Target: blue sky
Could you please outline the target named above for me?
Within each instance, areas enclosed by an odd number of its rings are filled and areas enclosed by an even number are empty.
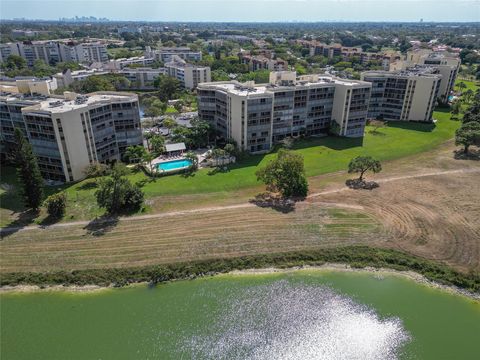
[[[33,19],[57,19],[61,17],[86,16],[106,17],[115,20],[176,21],[315,21],[417,21],[422,18],[426,21],[480,21],[480,0],[322,0],[0,0],[0,19],[8,19],[22,17]]]

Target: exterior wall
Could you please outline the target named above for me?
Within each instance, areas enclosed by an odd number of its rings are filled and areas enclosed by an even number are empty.
[[[66,44],[54,41],[42,41],[38,42],[22,42],[3,44],[0,47],[0,62],[4,62],[10,54],[18,55],[26,59],[28,66],[33,66],[34,62],[39,59],[44,61],[48,64],[55,64],[62,61],[87,62],[104,62],[108,61],[108,53],[104,44],[96,43],[88,43],[75,45],[73,44]]]
[[[274,143],[291,136],[327,134],[333,119],[339,126],[339,135],[355,137],[363,135],[370,95],[371,84],[359,82],[349,82],[345,80],[319,80],[318,75],[300,77],[297,82],[293,72],[271,73],[270,79],[271,85],[263,86],[259,89],[253,84],[241,84],[234,82],[204,83],[198,87],[199,118],[211,123],[222,137],[234,139],[242,149],[254,153],[261,153],[269,150]]]
[[[126,148],[131,145],[141,145],[143,141],[140,122],[138,98],[132,94],[119,97],[120,93],[115,93],[116,97],[106,93],[94,93],[89,96],[97,96],[99,100],[80,102],[73,105],[69,103],[59,108],[55,106],[49,106],[53,100],[61,102],[66,99],[32,100],[26,101],[14,98],[0,98],[0,115],[2,130],[2,146],[12,144],[14,128],[18,127],[23,130],[30,143],[38,160],[42,175],[46,179],[63,182],[76,181],[84,178],[83,171],[88,164],[95,161],[106,162],[120,159]]]
[[[368,118],[373,119],[380,118],[390,121],[418,121],[431,122],[434,108],[440,89],[441,75],[429,74],[422,75],[417,73],[404,74],[391,72],[365,72],[361,74],[362,80],[367,81],[372,83],[372,92],[369,104],[368,113]]]

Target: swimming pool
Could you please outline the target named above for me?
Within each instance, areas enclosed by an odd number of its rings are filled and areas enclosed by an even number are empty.
[[[193,163],[189,160],[185,159],[179,159],[181,160],[176,160],[165,162],[164,162],[157,164],[157,169],[160,170],[164,171],[168,171],[185,168],[191,166],[192,164]]]

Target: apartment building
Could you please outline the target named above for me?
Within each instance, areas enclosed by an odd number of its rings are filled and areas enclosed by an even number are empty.
[[[254,82],[240,83],[236,81],[203,83],[197,87],[199,119],[210,122],[224,138],[234,138],[241,149],[254,153],[266,152],[276,143],[286,137],[294,137],[302,135],[317,135],[326,134],[330,130],[342,136],[355,137],[363,136],[370,94],[371,84],[366,82],[340,79],[331,76],[315,75],[296,76],[296,72],[286,71],[282,72],[271,72],[269,84],[255,84]]]
[[[147,45],[145,52],[145,57],[149,58],[153,58],[157,61],[162,61],[160,62],[166,63],[172,61],[173,56],[177,56],[186,61],[200,61],[202,58],[202,53],[199,51],[194,51],[187,47],[163,47],[157,50],[153,50]]]
[[[140,57],[123,58],[111,60],[105,63],[91,65],[94,67],[101,68],[107,70],[120,70],[126,67],[132,66],[132,65],[136,66],[147,67],[153,65],[155,59],[143,56],[138,56]]]
[[[412,51],[408,51],[405,59],[394,62],[390,66],[390,71],[403,70],[417,66],[427,66],[438,70],[442,77],[440,88],[438,95],[440,102],[444,103],[448,102],[448,98],[453,90],[456,78],[461,65],[461,61],[457,54],[455,54],[444,51],[435,52],[429,49],[416,49]]]
[[[179,80],[184,88],[189,89],[196,89],[198,84],[211,81],[211,72],[210,67],[206,66],[198,66],[189,64],[184,60],[178,56],[174,55],[171,61],[165,64],[166,74]]]
[[[396,51],[384,51],[376,53],[363,51],[362,47],[347,47],[337,43],[331,44],[325,44],[317,41],[297,40],[298,43],[305,47],[308,47],[310,52],[310,56],[322,55],[330,59],[335,57],[339,57],[344,61],[352,61],[352,59],[356,58],[363,64],[364,64],[370,61],[380,61],[384,70],[389,70],[390,64],[401,59],[402,57],[400,53]]]
[[[105,44],[98,42],[85,43],[77,44],[72,42],[48,41],[26,41],[24,42],[18,42],[14,43],[0,44],[0,63],[5,62],[9,55],[17,55],[23,57],[27,62],[27,66],[32,66],[36,60],[42,60],[48,64],[55,64],[59,62],[76,62],[80,63],[93,62],[103,62],[108,61],[108,55]]]
[[[166,75],[168,71],[164,68],[125,68],[117,72],[117,73],[127,78],[130,82],[130,88],[134,89],[143,90],[148,90],[154,88],[154,83],[155,79],[161,75]]]
[[[288,64],[285,60],[279,59],[281,58],[274,59],[261,55],[249,55],[239,54],[239,59],[242,64],[247,64],[250,71],[264,70],[277,71],[283,71],[288,70]]]
[[[54,78],[44,78],[40,79],[31,77],[18,77],[14,79],[4,80],[0,80],[0,92],[8,92],[15,93],[28,94],[49,95],[55,91],[58,87],[57,80]]]
[[[369,71],[361,73],[361,79],[372,84],[371,96],[368,111],[368,118],[373,119],[381,119],[391,121],[414,121],[431,122],[434,109],[440,89],[442,75],[435,69],[427,67],[417,67],[405,70],[397,71]]]
[[[83,95],[66,92],[63,97],[38,97],[9,94],[0,96],[0,112],[2,149],[6,148],[14,142],[14,128],[21,128],[30,143],[37,158],[42,175],[45,179],[55,183],[60,182],[69,182],[83,179],[86,166],[93,162],[108,162],[119,160],[127,147],[133,145],[139,145],[143,143],[140,121],[138,98],[136,94],[109,92],[100,92]]]

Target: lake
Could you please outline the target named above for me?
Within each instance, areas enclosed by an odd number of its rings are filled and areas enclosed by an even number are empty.
[[[227,275],[162,284],[152,288],[144,285],[88,292],[50,291],[25,293],[13,292],[1,294],[1,359],[257,359],[475,359],[480,353],[480,302],[421,284],[402,276],[388,273],[348,272],[320,270],[301,270],[283,273]]]

